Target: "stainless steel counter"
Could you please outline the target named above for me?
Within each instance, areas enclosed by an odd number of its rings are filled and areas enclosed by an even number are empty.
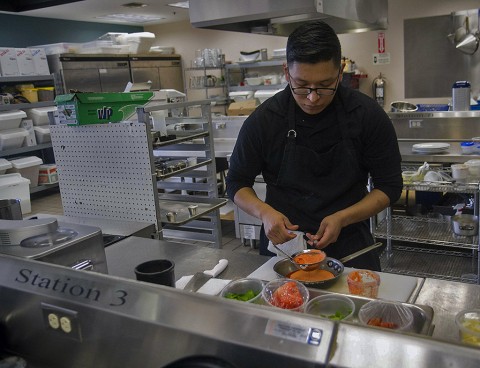
[[[80,224],[99,227],[102,231],[103,234],[108,234],[126,236],[134,236],[151,238],[149,237],[155,233],[155,224],[142,222],[124,221],[104,219],[94,218],[76,217],[38,213],[35,216],[39,218],[55,218],[60,221],[68,223]]]
[[[174,261],[175,265],[175,276],[177,280],[183,276],[195,274],[193,273],[213,268],[219,260],[223,258],[227,259],[229,263],[225,271],[220,274],[218,278],[225,279],[233,279],[247,276],[263,264],[270,259],[270,257],[251,254],[245,254],[219,249],[215,249],[192,244],[176,243],[159,240],[134,237],[129,237],[105,248],[109,274],[126,278],[135,279],[134,269],[136,265],[148,260],[164,258]]]
[[[453,342],[458,342],[458,329],[455,324],[455,316],[459,311],[470,308],[480,308],[480,285],[461,283],[443,280],[427,278],[424,283],[414,303],[417,304],[428,305],[434,309],[434,314],[433,323],[435,326],[432,337]]]

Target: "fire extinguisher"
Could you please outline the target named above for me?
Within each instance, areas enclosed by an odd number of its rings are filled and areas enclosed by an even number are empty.
[[[384,107],[385,101],[385,91],[386,81],[382,74],[380,73],[378,77],[374,79],[373,84],[372,82],[373,97],[377,102],[380,106]]]

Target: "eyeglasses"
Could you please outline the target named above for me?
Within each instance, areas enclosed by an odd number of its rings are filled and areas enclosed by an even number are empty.
[[[303,96],[307,96],[313,92],[320,96],[329,96],[334,95],[338,87],[339,77],[341,73],[341,69],[340,68],[337,77],[335,81],[335,86],[334,88],[326,87],[312,88],[306,87],[292,87],[290,83],[290,87],[293,93],[297,95]],[[288,73],[291,80],[295,81],[295,83],[297,83],[294,78],[292,78],[290,74],[288,69],[287,68],[287,73]]]

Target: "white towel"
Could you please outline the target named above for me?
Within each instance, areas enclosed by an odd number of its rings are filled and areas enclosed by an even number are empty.
[[[303,237],[303,232],[295,231],[290,231],[298,236],[293,239],[281,244],[277,244],[277,248],[278,247],[286,253],[290,255],[302,250],[307,249],[307,245],[305,240]],[[285,255],[276,249],[270,240],[267,249],[274,253],[278,256],[285,257]]]
[[[212,278],[199,288],[196,292],[209,295],[218,295],[221,291],[231,280]],[[179,279],[176,283],[176,288],[183,289],[193,276],[194,275],[187,275],[189,276],[184,276]]]

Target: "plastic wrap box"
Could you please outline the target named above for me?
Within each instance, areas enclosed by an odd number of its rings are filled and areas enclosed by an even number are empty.
[[[35,74],[38,75],[49,75],[50,73],[46,53],[44,48],[30,48],[30,49],[32,56],[34,66]]]
[[[26,130],[28,134],[25,139],[25,146],[33,146],[37,145],[36,133],[35,133],[33,124],[32,120],[28,119],[23,119],[22,122],[22,128]]]
[[[30,181],[28,179],[24,178],[18,173],[14,173],[10,174],[0,175],[0,199],[19,199],[21,207],[22,214],[30,213],[31,211],[30,193],[29,188]]]
[[[49,110],[50,111],[54,111],[57,109],[54,105],[49,107],[43,107],[37,108],[25,109],[26,117],[27,117],[33,121],[34,126],[42,126],[47,125],[50,123],[48,115]]]
[[[43,163],[42,159],[35,156],[26,157],[10,160],[13,167],[7,170],[7,174],[12,173],[19,173],[23,177],[29,179],[31,188],[38,186],[39,172],[40,165]]]
[[[35,135],[37,143],[38,144],[48,143],[52,141],[51,140],[50,130],[49,126],[34,126],[33,128],[35,132]]]
[[[0,47],[0,72],[1,76],[19,76],[19,72],[16,54],[16,49],[12,48]]]
[[[44,164],[39,166],[39,179],[38,183],[41,185],[46,184],[53,184],[58,182],[58,176],[56,164]]]
[[[20,128],[16,129],[0,130],[0,150],[5,150],[16,149],[22,147],[25,139],[28,135],[28,133],[25,129]]]
[[[57,104],[58,116],[57,124],[76,125],[100,124],[124,121],[130,119],[137,121],[136,108],[149,105],[162,104],[167,102],[167,96],[165,91],[150,91],[148,92],[99,93],[75,93],[56,96],[55,100]]]
[[[26,48],[16,48],[17,58],[17,62],[20,76],[31,76],[36,75],[35,70],[33,59],[30,49]]]
[[[0,130],[13,129],[19,128],[21,124],[22,119],[27,117],[27,115],[24,111],[20,110],[12,110],[8,111],[0,112]]]

